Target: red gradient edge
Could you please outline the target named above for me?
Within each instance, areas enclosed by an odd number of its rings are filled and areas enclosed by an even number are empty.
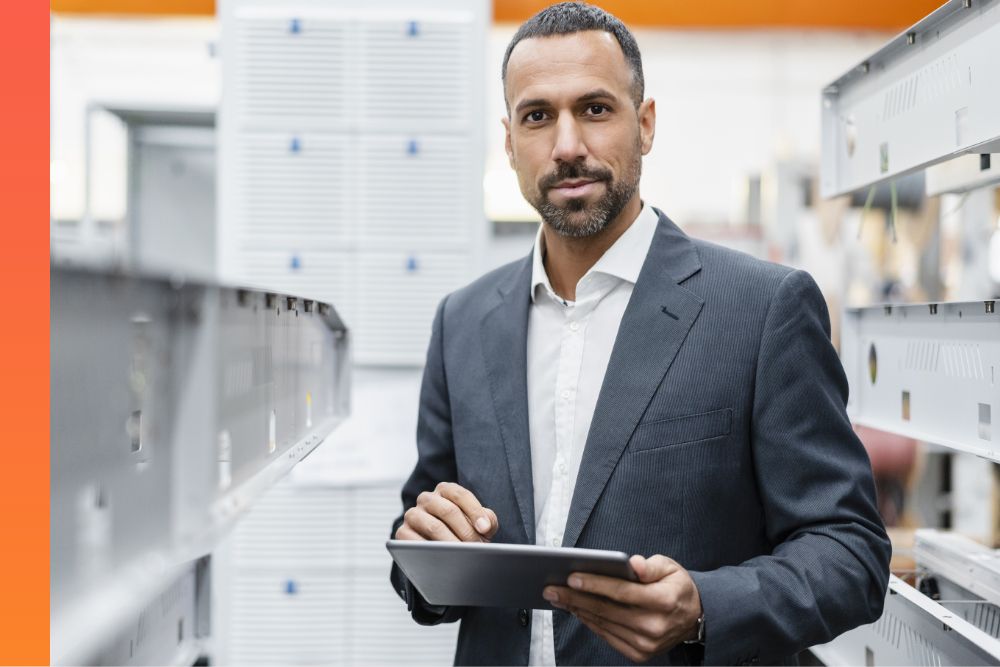
[[[6,429],[7,455],[0,471],[0,505],[2,509],[2,569],[5,586],[0,602],[0,665],[43,665],[49,663],[49,276],[48,264],[49,158],[49,6],[39,0],[4,2],[0,11],[0,91],[4,91],[0,112],[4,138],[0,169],[0,208],[5,235],[0,247],[0,275],[7,288],[0,347],[0,414]]]

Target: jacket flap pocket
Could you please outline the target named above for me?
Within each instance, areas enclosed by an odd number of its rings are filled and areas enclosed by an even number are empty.
[[[732,409],[726,408],[708,412],[640,423],[633,436],[629,451],[649,450],[667,446],[708,439],[728,435],[732,430]]]

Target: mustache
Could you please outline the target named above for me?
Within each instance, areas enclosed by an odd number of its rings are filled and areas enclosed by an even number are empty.
[[[612,174],[610,170],[598,167],[592,168],[586,166],[581,163],[559,163],[555,171],[542,178],[539,183],[540,191],[544,192],[554,187],[561,181],[573,179],[585,179],[597,181],[606,181],[610,182],[612,179]]]

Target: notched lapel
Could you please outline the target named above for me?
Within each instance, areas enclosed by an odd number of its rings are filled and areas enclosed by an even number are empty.
[[[521,516],[526,544],[535,544],[533,493],[527,390],[527,330],[530,295],[531,260],[531,255],[508,283],[499,287],[497,297],[498,303],[484,316],[481,326],[481,339],[490,388],[505,450],[513,488]]]
[[[701,269],[697,251],[689,239],[661,213],[659,226],[623,317],[603,382],[585,447],[571,505],[563,542],[564,546],[575,546],[581,533],[637,425],[701,311],[703,304],[701,298],[680,284]]]

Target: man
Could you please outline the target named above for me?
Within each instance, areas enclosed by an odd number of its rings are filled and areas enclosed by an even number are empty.
[[[506,149],[523,193],[544,220],[531,256],[494,271],[446,298],[437,309],[422,387],[417,434],[419,461],[402,494],[405,513],[393,525],[394,538],[529,543],[628,551],[639,583],[583,574],[544,591],[556,612],[490,608],[444,608],[429,606],[396,567],[390,578],[419,623],[461,621],[456,664],[794,663],[796,652],[880,616],[887,583],[890,546],[875,506],[870,463],[845,414],[846,379],[829,338],[829,319],[822,297],[809,275],[689,238],[662,213],[639,199],[641,159],[652,148],[656,103],[644,97],[640,55],[632,35],[616,18],[593,6],[567,2],[542,11],[518,29],[504,59]]]

